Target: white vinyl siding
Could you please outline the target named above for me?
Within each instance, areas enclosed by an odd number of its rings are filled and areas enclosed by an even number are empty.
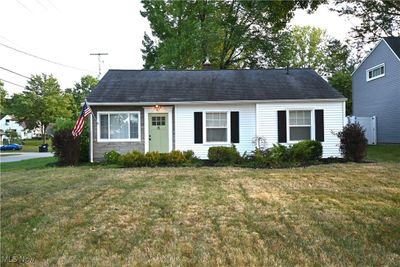
[[[288,113],[291,110],[311,110],[311,125],[313,125],[314,118],[313,113],[318,109],[324,109],[324,131],[325,141],[322,142],[323,148],[323,157],[340,157],[339,146],[340,142],[338,138],[334,133],[341,131],[344,125],[345,111],[343,102],[324,102],[302,103],[263,103],[257,104],[257,135],[266,139],[267,145],[268,147],[272,147],[272,145],[278,143],[278,134],[277,127],[278,120],[277,115],[277,111],[284,110]],[[313,139],[315,135],[315,131],[314,127],[311,127],[311,139]],[[289,135],[288,137],[288,144],[290,143]]]
[[[98,132],[98,138],[99,142],[104,141],[140,141],[139,127],[140,123],[140,112],[98,112],[98,116],[99,120],[97,132]]]
[[[367,76],[366,77],[367,81],[369,81],[385,76],[385,64],[383,63],[367,70],[366,73]]]
[[[231,146],[230,137],[230,112],[235,111],[239,111],[239,143],[235,144],[236,147],[241,154],[254,150],[254,145],[251,140],[255,137],[256,126],[255,123],[256,118],[255,111],[255,104],[214,104],[192,105],[183,105],[175,105],[175,150],[193,150],[196,156],[202,159],[207,159],[208,149],[213,146],[217,146],[222,145],[227,146]],[[206,139],[206,135],[203,130],[203,144],[194,144],[194,112],[203,112],[203,128],[205,128],[206,121],[205,114],[207,112],[223,112],[227,114],[227,124],[228,128],[227,133],[227,142],[223,144],[217,143],[207,143]]]

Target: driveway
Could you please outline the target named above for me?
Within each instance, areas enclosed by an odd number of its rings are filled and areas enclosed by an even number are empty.
[[[20,161],[30,159],[39,158],[52,157],[54,156],[52,152],[41,152],[43,153],[35,152],[10,152],[12,153],[4,152],[0,153],[3,154],[11,154],[15,153],[17,155],[14,155],[0,156],[0,161],[1,163],[12,162]]]

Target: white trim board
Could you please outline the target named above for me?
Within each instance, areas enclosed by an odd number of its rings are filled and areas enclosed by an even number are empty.
[[[347,98],[339,98],[335,99],[287,99],[265,100],[248,100],[214,101],[193,101],[171,102],[93,102],[87,103],[94,106],[128,106],[132,105],[141,106],[150,106],[145,108],[151,108],[151,106],[160,105],[168,106],[169,105],[189,105],[198,104],[196,105],[205,104],[228,104],[259,103],[303,103],[326,102],[340,102],[347,101]]]

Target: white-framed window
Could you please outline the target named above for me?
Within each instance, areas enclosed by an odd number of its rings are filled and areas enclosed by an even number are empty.
[[[366,73],[366,80],[369,81],[385,76],[385,64],[383,63],[367,70]]]
[[[311,116],[312,112],[311,110],[291,110],[289,111],[288,120],[288,127],[289,141],[295,141],[308,140],[312,139],[312,120]]]
[[[132,111],[128,112],[98,112],[98,141],[140,141],[140,112]]]
[[[228,141],[228,112],[205,112],[205,129],[206,143],[227,143]]]

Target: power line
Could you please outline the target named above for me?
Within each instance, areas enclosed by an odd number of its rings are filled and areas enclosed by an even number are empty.
[[[13,71],[6,68],[0,66],[0,69],[2,69],[9,72],[25,78],[28,79],[30,79],[30,77],[28,77],[19,73]]]
[[[12,84],[19,87],[25,88],[26,87],[21,85],[8,81],[1,78],[0,79],[0,80],[7,83]]]
[[[27,10],[27,11],[32,12],[28,7],[23,4],[18,0],[16,0],[17,3]]]
[[[18,52],[35,58],[48,62],[54,64],[65,67],[81,71],[90,72],[88,73],[93,73],[92,71],[68,65],[51,60],[43,58],[44,57],[37,56],[33,54],[20,50],[2,43],[0,43],[0,45],[1,45],[7,48]]]

